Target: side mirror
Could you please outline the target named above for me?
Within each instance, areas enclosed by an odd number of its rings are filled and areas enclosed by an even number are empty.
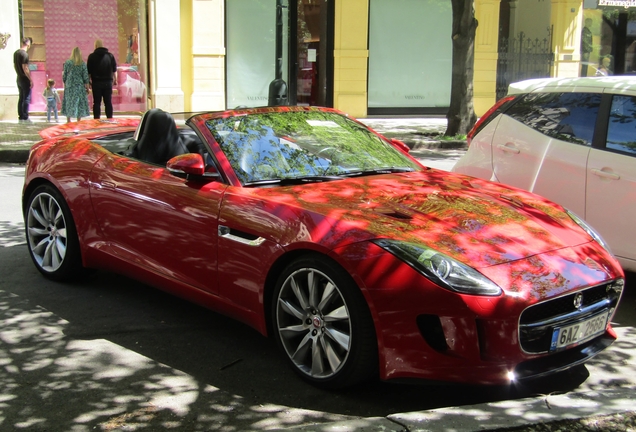
[[[408,154],[410,152],[410,148],[403,142],[394,138],[390,140],[391,144],[392,144],[397,148],[402,151]]]
[[[204,179],[216,179],[219,177],[219,173],[214,169],[206,171],[203,157],[197,153],[187,153],[174,157],[167,162],[167,168],[172,175],[181,178],[185,178],[189,180]]]

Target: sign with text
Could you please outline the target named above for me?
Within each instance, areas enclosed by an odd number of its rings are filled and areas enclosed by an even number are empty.
[[[622,7],[627,8],[632,7],[636,7],[636,0],[598,0],[598,6],[605,6]]]

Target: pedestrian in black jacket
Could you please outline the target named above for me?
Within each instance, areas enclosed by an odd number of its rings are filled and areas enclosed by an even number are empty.
[[[14,62],[14,66],[17,76],[17,83],[19,94],[17,109],[18,111],[18,117],[20,122],[29,122],[29,107],[33,82],[30,72],[29,65],[29,57],[27,52],[31,45],[31,38],[26,37],[22,39],[21,48],[16,51],[13,58]]]
[[[101,115],[101,103],[103,98],[105,108],[106,118],[113,118],[112,94],[113,90],[113,85],[117,85],[117,65],[114,56],[104,47],[102,39],[96,39],[94,44],[95,48],[94,52],[89,55],[87,61],[87,67],[93,94],[93,111],[94,119],[99,119]]]

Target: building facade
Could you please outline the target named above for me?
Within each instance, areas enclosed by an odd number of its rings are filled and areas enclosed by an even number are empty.
[[[276,103],[332,106],[356,117],[372,115],[407,115],[446,114],[450,96],[452,47],[451,42],[452,12],[450,0],[20,0],[1,0],[0,35],[10,35],[0,50],[0,119],[16,119],[17,90],[12,62],[13,52],[19,48],[21,35],[34,39],[29,53],[35,85],[32,96],[31,112],[44,111],[42,91],[48,78],[53,78],[62,90],[61,67],[75,46],[80,47],[85,59],[92,50],[95,38],[101,38],[118,61],[118,81],[114,101],[116,113],[130,113],[157,106],[171,112],[193,112]],[[476,114],[483,114],[505,91],[509,82],[530,77],[594,75],[604,73],[635,73],[636,18],[631,16],[636,7],[633,0],[474,0],[478,25],[475,44],[474,101]]]

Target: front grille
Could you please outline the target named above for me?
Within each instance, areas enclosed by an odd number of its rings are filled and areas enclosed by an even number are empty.
[[[519,322],[519,339],[522,349],[529,353],[543,353],[549,351],[552,340],[552,333],[555,328],[566,326],[616,307],[623,288],[623,279],[592,287],[531,306],[522,312]],[[583,293],[583,301],[579,308],[575,307],[575,295]]]

